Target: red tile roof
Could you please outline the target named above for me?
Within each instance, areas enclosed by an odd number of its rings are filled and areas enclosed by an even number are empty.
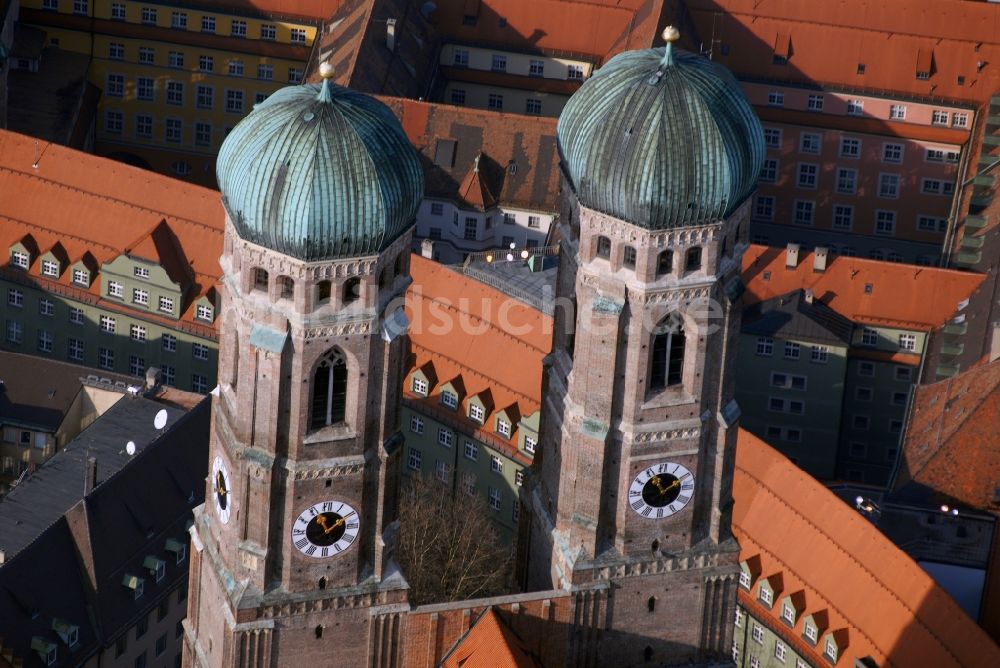
[[[748,305],[786,294],[796,289],[812,289],[816,298],[842,315],[856,322],[928,331],[943,325],[956,311],[960,302],[968,298],[983,283],[984,275],[974,273],[835,255],[829,255],[826,271],[814,272],[814,253],[800,253],[797,267],[786,268],[786,249],[751,244],[743,257],[742,276],[747,288],[745,296]]]
[[[510,629],[505,625],[493,609],[489,607],[439,665],[443,668],[537,668],[541,665],[533,659]]]
[[[440,385],[459,380],[464,391],[458,412],[446,411],[452,420],[461,419],[464,426],[493,443],[517,444],[516,421],[510,440],[496,433],[494,416],[499,411],[516,407],[516,416],[529,416],[540,409],[542,383],[542,359],[551,349],[552,319],[539,311],[456,271],[420,256],[412,256],[410,271],[413,281],[406,295],[407,313],[411,321],[410,340],[414,357],[408,373],[431,363],[437,385],[430,388],[426,400],[408,392],[410,383],[406,385],[408,399],[425,403],[430,411],[440,407]],[[488,393],[486,420],[481,427],[467,418],[467,399]]]
[[[50,289],[112,309],[120,308],[116,302],[102,299],[100,280],[93,280],[88,289],[74,285],[67,266],[57,280],[41,276],[39,256],[54,248],[63,254],[71,265],[84,258],[94,270],[122,254],[130,252],[161,263],[173,278],[190,277],[182,282],[182,289],[188,287],[181,320],[188,328],[204,336],[214,336],[214,328],[195,322],[195,300],[210,293],[222,275],[217,261],[222,249],[224,214],[218,192],[109,160],[7,131],[0,131],[0,247],[4,250],[29,236],[38,248],[27,275]],[[147,317],[159,319],[153,312]]]
[[[903,445],[903,461],[895,488],[900,489],[913,481],[965,506],[978,509],[996,509],[995,494],[1000,484],[1000,458],[997,451],[997,433],[1000,428],[1000,359],[969,370],[952,378],[917,388]]]
[[[804,616],[822,612],[828,616],[827,630],[847,638],[848,647],[835,666],[852,667],[855,657],[871,657],[880,666],[920,666],[991,667],[1000,665],[1000,649],[926,572],[861,515],[771,447],[748,432],[740,430],[733,486],[734,502],[733,529],[740,545],[741,561],[759,557],[762,578],[781,574],[784,592],[801,592],[805,606],[794,629],[788,629],[780,622],[780,597],[771,610],[756,600],[756,589],[741,599],[756,616],[774,622],[770,625],[800,651],[810,646],[800,641]],[[827,663],[820,655],[824,648],[822,635],[812,657],[816,665]]]
[[[712,48],[714,59],[742,76],[773,80],[789,80],[842,88],[881,91],[983,103],[1000,87],[1000,13],[990,3],[959,0],[843,0],[839,2],[803,2],[799,0],[690,0],[686,3],[698,31],[697,37],[706,48]],[[790,54],[786,65],[774,64],[775,46],[778,37],[790,41]],[[928,80],[916,79],[916,72],[929,61],[932,66]],[[721,45],[728,45],[728,54],[723,54]],[[859,74],[859,64],[865,65],[863,74]]]

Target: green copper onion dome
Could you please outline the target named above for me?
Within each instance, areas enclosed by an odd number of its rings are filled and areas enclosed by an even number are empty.
[[[765,152],[763,132],[759,121],[736,80],[727,70],[703,57],[672,48],[678,32],[670,27],[664,33],[667,47],[621,53],[601,68],[569,99],[558,121],[557,132],[563,165],[581,204],[649,229],[665,229],[714,222],[731,214],[754,190]]]
[[[393,113],[375,98],[332,84],[327,77],[323,83],[284,87],[259,105],[233,129],[222,145],[217,161],[217,177],[225,206],[241,238],[302,260],[313,261],[374,254],[385,248],[411,225],[424,192],[423,173],[419,158]],[[326,68],[322,73],[328,77],[333,72]]]

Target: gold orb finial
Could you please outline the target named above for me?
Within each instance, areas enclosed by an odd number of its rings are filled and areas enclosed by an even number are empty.
[[[678,40],[680,37],[680,32],[676,27],[672,26],[668,26],[663,29],[662,37],[666,42],[671,43]]]
[[[325,62],[319,65],[319,72],[320,76],[324,79],[329,79],[333,77],[335,73],[335,69],[333,65],[329,62]]]

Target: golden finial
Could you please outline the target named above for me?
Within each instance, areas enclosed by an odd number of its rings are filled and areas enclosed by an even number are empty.
[[[329,79],[333,77],[335,73],[335,69],[333,65],[329,62],[325,62],[319,65],[319,72],[320,76],[324,79]]]

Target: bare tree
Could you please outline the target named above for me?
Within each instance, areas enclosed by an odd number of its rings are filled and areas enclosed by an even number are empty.
[[[504,543],[495,528],[490,511],[481,497],[458,493],[458,498],[454,497],[451,487],[428,477],[416,475],[403,480],[399,503],[400,526],[396,555],[410,586],[410,601],[415,604],[436,603],[497,595],[510,591],[512,581],[513,547]]]

